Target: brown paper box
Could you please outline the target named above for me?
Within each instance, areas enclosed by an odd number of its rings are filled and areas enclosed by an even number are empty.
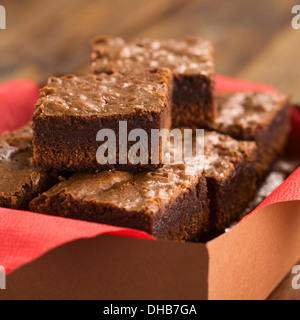
[[[0,290],[0,299],[123,299],[127,300],[150,299],[266,299],[274,289],[300,258],[300,201],[293,201],[270,205],[255,212],[227,233],[220,236],[204,245],[199,243],[181,243],[166,241],[155,241],[109,236],[100,236],[90,239],[77,240],[54,249],[36,260],[11,273],[7,278],[5,290]]]

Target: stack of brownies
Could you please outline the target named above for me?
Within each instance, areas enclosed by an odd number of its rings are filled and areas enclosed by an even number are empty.
[[[183,40],[171,40],[155,41],[147,39],[140,39],[127,42],[120,38],[97,37],[92,43],[91,74],[84,76],[67,75],[59,78],[51,77],[45,87],[41,89],[32,120],[27,126],[11,133],[5,133],[0,140],[0,206],[77,219],[138,229],[153,235],[159,239],[190,241],[207,239],[209,235],[222,232],[241,216],[255,199],[256,194],[277,158],[283,151],[289,130],[289,98],[285,95],[260,92],[252,93],[231,93],[215,94],[214,89],[214,71],[213,48],[210,42],[199,38],[190,37]],[[137,154],[146,154],[146,161],[134,162],[129,155],[129,150],[138,142],[132,137],[124,138],[122,129],[131,134],[136,129],[143,129],[150,138],[153,131],[174,128],[205,129],[204,144],[204,160],[201,164],[195,159],[178,164],[163,162],[164,148],[160,147],[154,163],[152,151],[153,141],[149,138],[147,144],[141,144]],[[115,163],[99,161],[96,153],[105,141],[104,136],[98,136],[102,128],[116,134],[115,155],[106,155],[116,159]]]

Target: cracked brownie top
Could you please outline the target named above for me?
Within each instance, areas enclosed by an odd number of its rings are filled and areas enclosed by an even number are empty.
[[[54,115],[85,116],[95,115],[99,116],[128,114],[137,110],[141,111],[158,112],[165,108],[168,97],[171,95],[170,88],[172,80],[172,75],[170,71],[166,69],[152,69],[140,73],[136,73],[128,75],[122,75],[118,73],[110,75],[104,74],[83,76],[67,75],[60,78],[54,77],[49,78],[47,85],[40,90],[40,98],[36,105],[35,115],[56,116]]]

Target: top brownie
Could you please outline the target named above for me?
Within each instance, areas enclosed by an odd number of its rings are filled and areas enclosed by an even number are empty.
[[[213,99],[214,85],[214,62],[213,58],[214,52],[213,48],[210,42],[197,37],[188,37],[183,40],[161,40],[139,39],[126,42],[122,38],[116,37],[97,37],[92,41],[91,71],[96,74],[104,72],[109,73],[117,72],[126,73],[134,72],[138,70],[144,70],[150,67],[162,67],[170,69],[174,76],[174,91],[173,96],[174,106],[172,112],[173,126],[186,125],[188,126],[194,124],[198,126],[202,125],[206,120],[210,120],[214,118],[216,112]],[[183,111],[185,116],[182,117]]]
[[[151,129],[169,129],[171,124],[171,115],[172,73],[167,69],[152,69],[143,72],[124,75],[120,73],[82,76],[69,75],[59,78],[54,77],[50,78],[47,84],[40,92],[40,98],[37,103],[33,119],[34,141],[34,152],[33,163],[45,169],[51,169],[77,171],[93,171],[116,168],[122,170],[156,169],[162,161],[162,157],[159,159],[160,163],[150,163],[151,138]],[[148,163],[132,164],[129,160],[123,164],[99,163],[96,158],[97,149],[102,143],[96,141],[97,134],[100,129],[111,129],[116,136],[116,149],[117,161],[119,156],[119,129],[120,121],[127,121],[127,129],[128,133],[134,129],[143,129],[147,133],[149,144],[145,146],[147,154]],[[128,149],[134,142],[128,142]]]
[[[212,78],[214,74],[213,49],[210,42],[197,37],[188,37],[183,40],[173,40],[175,39],[163,40],[139,39],[128,42],[121,38],[117,37],[97,37],[92,42],[92,56],[91,69],[93,73],[100,73],[104,72],[109,73],[117,72],[126,73],[137,71],[142,71],[148,68],[157,68],[161,67],[168,68],[172,71],[175,76],[180,75],[196,75],[201,74]]]

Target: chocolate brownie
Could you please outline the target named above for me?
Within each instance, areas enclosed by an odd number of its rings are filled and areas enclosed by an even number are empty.
[[[32,143],[33,137],[32,122],[30,121],[29,123],[23,126],[22,127],[11,132],[7,131],[3,133],[0,139],[1,142],[5,142],[9,145],[15,147],[19,149],[19,151],[31,151],[31,153],[33,148]]]
[[[183,135],[185,148],[193,150],[194,156],[196,148],[201,149],[199,157],[203,154],[202,166],[204,170],[204,175],[207,181],[208,197],[210,204],[210,223],[209,232],[199,237],[198,240],[205,241],[213,235],[220,233],[234,221],[236,220],[239,215],[253,198],[257,187],[257,180],[255,168],[256,166],[257,147],[254,141],[239,141],[227,135],[221,134],[214,131],[204,131],[204,139],[199,135],[195,135],[196,131],[192,130],[182,133],[188,128],[180,128],[182,137]],[[190,157],[184,160],[189,164]]]
[[[138,229],[153,235],[158,239],[177,240],[183,241],[193,239],[208,230],[209,210],[205,177],[194,166],[183,164],[168,164],[154,171],[138,173],[112,170],[95,173],[76,173],[70,178],[58,184],[32,201],[29,208],[35,212],[125,227]]]
[[[253,199],[256,189],[256,171],[255,173],[257,149],[255,142],[247,141],[238,141],[227,135],[220,134],[216,132],[205,130],[204,137],[204,146],[202,151],[204,155],[203,161],[204,175],[207,181],[208,196],[210,203],[210,222],[209,235],[218,233],[231,224],[245,208],[249,202]],[[192,131],[193,139],[187,139],[185,146],[191,148],[195,151],[196,146],[203,146],[203,138],[196,136],[195,131]],[[181,133],[182,131],[187,128],[181,128]],[[204,240],[201,237],[197,240]],[[185,161],[189,161],[188,157]],[[189,145],[193,143],[192,147]]]
[[[158,168],[162,162],[163,151],[161,143],[157,149],[158,156],[153,161],[152,154],[151,133],[153,129],[169,129],[171,125],[171,98],[173,81],[171,72],[167,69],[153,69],[128,75],[115,74],[109,75],[105,74],[82,76],[69,75],[59,78],[53,77],[49,79],[48,83],[40,92],[40,98],[37,103],[33,119],[34,141],[34,151],[33,162],[35,166],[45,169],[53,169],[69,171],[98,171],[106,169],[113,169],[138,171]],[[136,164],[127,153],[136,142],[128,141],[126,132],[122,135],[126,142],[122,142],[119,138],[121,121],[125,124],[128,134],[135,129],[142,129],[147,135],[148,142],[141,146],[140,154],[147,155]],[[116,151],[106,156],[103,151],[103,157],[97,158],[97,149],[105,143],[97,141],[97,132],[102,129],[107,129],[114,134],[116,141],[112,143]],[[121,146],[123,150],[119,153]]]
[[[210,203],[210,232],[218,232],[231,224],[254,196],[256,189],[256,182],[257,180],[255,172],[257,148],[254,142],[242,141],[238,141],[226,135],[205,131],[204,160],[204,164],[205,176],[207,180],[208,196]]]
[[[181,240],[191,240],[200,239],[207,234],[209,230],[222,230],[232,222],[245,207],[254,195],[256,187],[255,162],[256,158],[256,146],[254,142],[239,142],[228,136],[208,131],[205,135],[204,162],[199,164],[198,159],[186,157],[184,164],[166,164],[161,168],[155,171],[146,173],[138,173],[115,171],[108,171],[97,173],[77,173],[67,180],[62,182],[32,201],[29,208],[33,211],[48,214],[133,228],[145,231],[160,239]],[[197,144],[201,144],[201,140],[196,140]],[[234,193],[234,201],[231,200]]]
[[[258,148],[258,153],[257,172],[260,181],[270,168],[272,164],[283,150],[288,136],[289,128],[289,98],[282,94],[273,94],[262,92],[254,93],[221,93],[217,95],[218,115],[216,119],[207,126],[222,133],[227,134],[239,140],[256,141]]]
[[[117,72],[128,73],[138,70],[144,70],[150,67],[163,67],[168,68],[173,72],[174,78],[173,106],[172,115],[173,127],[194,125],[199,128],[208,121],[214,119],[216,115],[216,108],[214,102],[214,50],[210,42],[197,37],[188,37],[183,40],[160,40],[138,39],[127,42],[121,38],[117,37],[96,37],[92,42],[91,67],[91,72],[96,74],[104,72],[109,73]]]
[[[57,174],[53,173],[47,173],[35,168],[31,163],[32,151],[32,132],[30,126],[28,125],[11,133],[6,132],[0,139],[0,207],[4,207],[16,209],[28,209],[28,203],[34,198],[51,187],[58,182]]]
[[[33,135],[32,126],[32,122],[30,121],[29,123],[22,127],[13,131],[8,131],[4,132],[0,138],[0,142],[3,144],[5,143],[12,147],[16,147],[19,151],[31,151],[32,153],[32,141]]]

